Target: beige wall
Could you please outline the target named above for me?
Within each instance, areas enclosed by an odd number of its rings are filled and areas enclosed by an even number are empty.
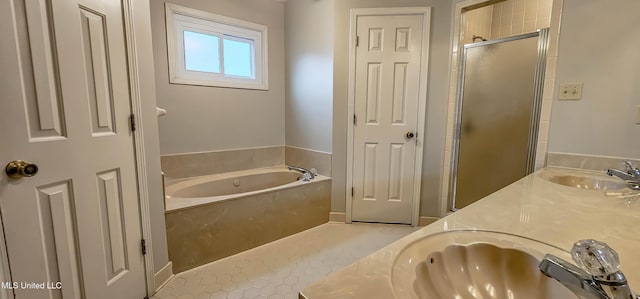
[[[314,60],[310,65],[303,61],[307,53],[317,54],[322,61],[327,61],[328,28],[312,27],[325,43],[313,41],[313,35],[289,26],[287,50],[292,55],[286,62],[290,77],[287,105],[284,100],[284,70],[276,71],[278,58],[284,65],[284,28],[279,35],[271,27],[282,28],[285,17],[281,4],[262,0],[218,1],[214,5],[202,0],[182,0],[179,4],[269,25],[270,52],[270,92],[176,85],[169,85],[167,70],[160,66],[156,71],[159,106],[168,110],[168,114],[160,119],[161,145],[162,154],[206,151],[285,144],[289,145],[332,153],[332,175],[335,182],[332,189],[332,212],[345,211],[348,61],[348,34],[350,8],[426,6],[432,7],[432,18],[426,127],[421,206],[421,216],[439,216],[438,201],[442,167],[448,77],[442,75],[447,73],[449,61],[451,14],[451,3],[447,1],[427,0],[365,0],[315,1],[311,3],[287,3],[291,12],[309,13],[318,9],[321,13],[317,21],[324,24],[331,19],[329,9],[333,6],[334,21],[333,28],[344,28],[336,31],[333,37],[333,81],[326,82],[331,71],[326,65],[322,68],[321,89],[308,90],[309,85],[316,89],[314,79],[306,81],[306,76],[319,62]],[[166,66],[166,49],[163,0],[152,4],[155,65]],[[311,14],[305,17],[289,14],[286,19],[289,24],[310,24]],[[332,111],[326,111],[331,103],[330,96],[333,103]],[[326,94],[333,84],[333,94]],[[298,112],[304,119],[295,119]],[[278,87],[279,75],[283,79]],[[285,114],[289,124],[285,127]],[[293,75],[299,71],[301,76]]]
[[[346,180],[348,108],[348,78],[349,14],[351,8],[386,7],[431,7],[431,32],[429,66],[426,125],[424,129],[425,135],[420,216],[440,216],[439,209],[439,188],[441,180],[444,141],[447,105],[449,59],[451,43],[450,39],[452,7],[451,1],[426,0],[335,0],[335,19],[334,28],[336,28],[334,43],[333,141],[332,162],[332,212],[346,212]]]
[[[560,37],[556,87],[561,83],[584,82],[582,101],[557,101],[557,92],[554,99],[549,140],[549,152],[559,152],[636,158],[640,158],[640,125],[635,124],[640,103],[640,34],[637,24],[637,14],[640,9],[640,2],[636,0],[618,0],[614,1],[596,0],[589,1],[573,0],[565,0]]]
[[[171,154],[284,145],[285,133],[284,31],[284,5],[275,1],[255,0],[177,0],[173,1],[153,0],[151,6],[151,15],[158,105],[168,111],[167,115],[159,119],[161,155]],[[169,2],[268,26],[268,49],[269,91],[169,84],[168,76],[164,2]]]
[[[285,11],[286,85],[286,102],[285,106],[286,124],[286,145],[330,153],[332,149],[332,131],[333,71],[333,43],[334,33],[333,26],[334,0],[291,0],[286,3]]]

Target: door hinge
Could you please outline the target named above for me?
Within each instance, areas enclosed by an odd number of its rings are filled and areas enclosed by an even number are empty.
[[[357,123],[357,117],[355,113],[353,116],[353,124],[356,125]]]
[[[132,132],[136,130],[136,123],[135,116],[134,114],[130,114],[129,120],[130,124],[130,128]]]
[[[145,255],[147,254],[146,240],[144,239],[142,239],[141,242],[141,246],[142,254]]]
[[[359,36],[356,36],[356,45],[354,46],[358,47],[359,45]]]
[[[354,194],[354,189],[352,186],[351,191],[351,195],[353,198]]]

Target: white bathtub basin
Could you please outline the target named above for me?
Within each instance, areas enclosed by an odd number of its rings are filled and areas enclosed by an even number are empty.
[[[272,167],[239,171],[226,173],[214,174],[204,176],[168,181],[165,188],[165,195],[166,211],[173,211],[200,205],[260,194],[272,193],[274,191],[298,187],[302,185],[331,179],[325,176],[317,175],[313,180],[306,182],[301,179],[302,173],[288,170],[286,166]]]
[[[538,265],[544,254],[549,253],[571,261],[568,253],[555,247],[530,239],[507,234],[483,231],[450,231],[429,236],[412,243],[400,252],[392,266],[391,281],[396,298],[520,298],[577,298],[573,293],[556,281],[543,275],[538,269]]]
[[[168,196],[176,198],[197,198],[218,196],[243,193],[267,189],[295,182],[300,179],[301,174],[297,172],[284,169],[273,169],[269,171],[261,170],[257,173],[232,173],[224,175],[219,174],[200,177],[186,180],[167,186],[166,191]]]

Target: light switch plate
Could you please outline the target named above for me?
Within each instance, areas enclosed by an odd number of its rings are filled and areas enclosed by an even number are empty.
[[[640,124],[640,105],[637,105],[636,108],[636,118],[635,122],[636,124]]]
[[[559,100],[580,100],[582,96],[582,91],[583,83],[563,83],[565,84],[560,84],[559,89],[558,101]]]

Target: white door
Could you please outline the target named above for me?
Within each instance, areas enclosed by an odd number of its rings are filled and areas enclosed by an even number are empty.
[[[0,71],[2,75],[0,82],[0,134],[2,141],[0,156],[2,167],[12,160],[23,160],[36,164],[40,170],[34,177],[10,178],[3,172],[0,176],[0,205],[12,281],[17,282],[47,283],[44,289],[25,288],[20,284],[13,290],[17,298],[142,298],[146,296],[144,264],[141,249],[141,225],[137,189],[133,137],[128,124],[130,105],[122,5],[118,0],[38,0],[18,1],[2,0],[0,4]]]
[[[423,50],[423,23],[425,15],[358,16],[356,25],[358,42],[356,50],[355,83],[355,117],[353,149],[353,176],[352,221],[397,223],[412,223],[416,179],[415,175],[417,154],[416,132],[418,127],[420,101],[426,101],[420,98],[421,65]]]

